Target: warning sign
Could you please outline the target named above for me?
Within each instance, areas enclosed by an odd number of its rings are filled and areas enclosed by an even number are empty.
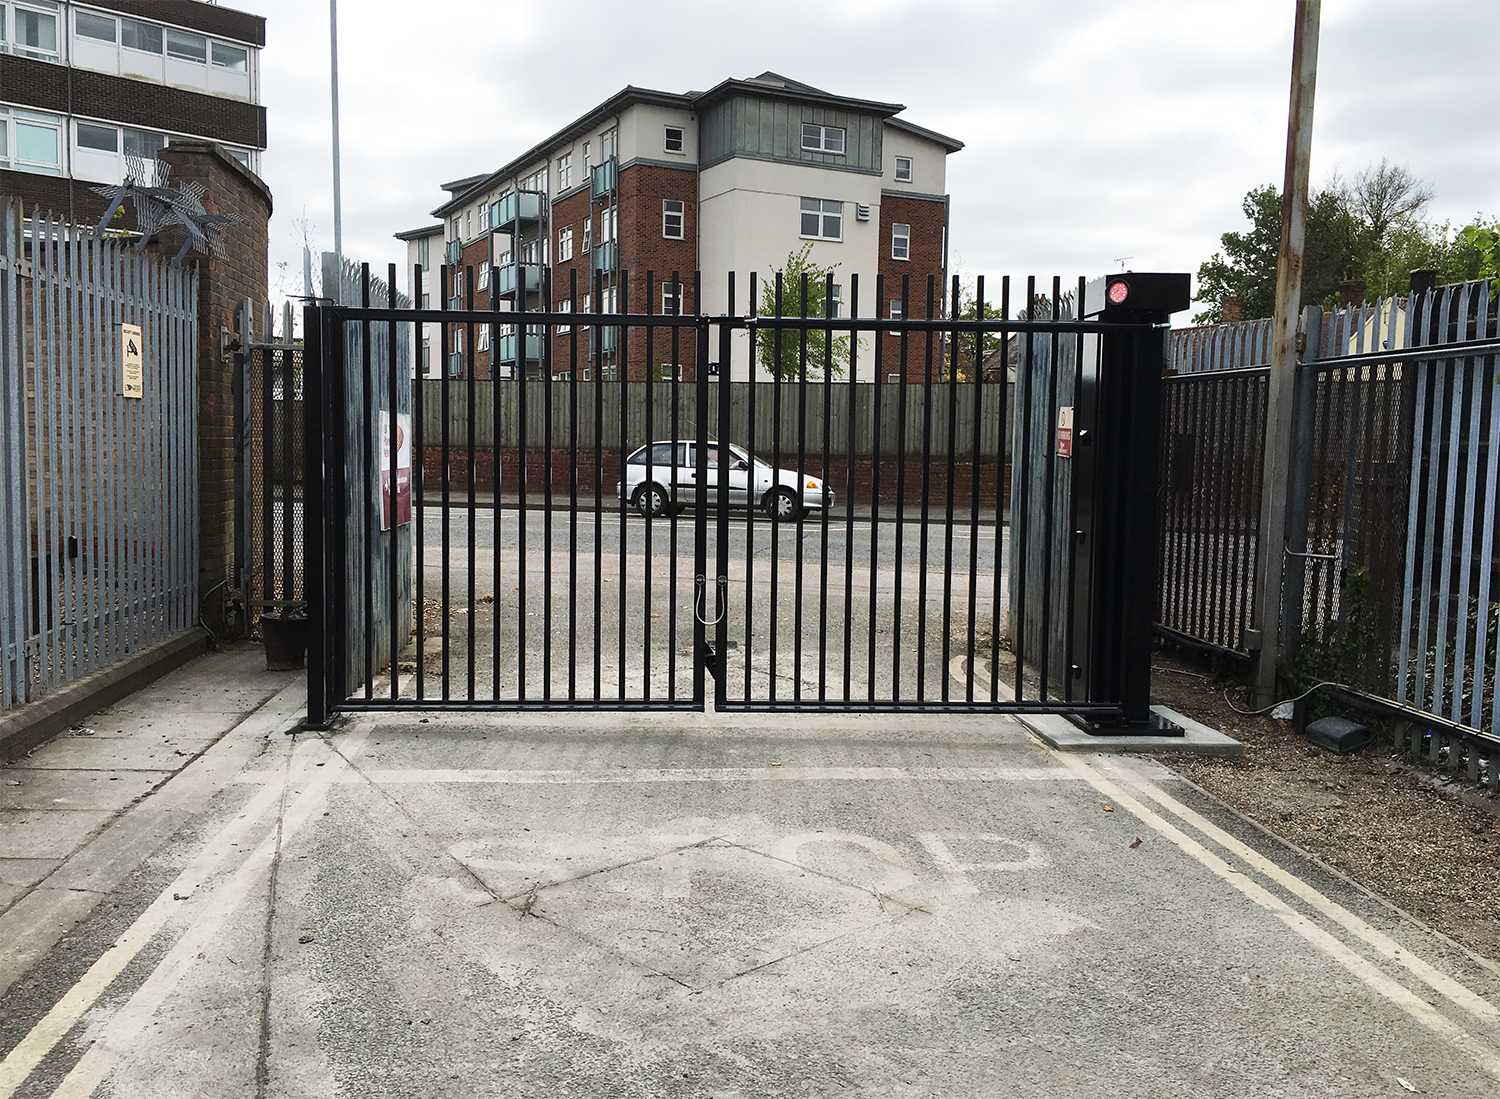
[[[138,325],[121,323],[122,341],[122,395],[127,398],[140,399],[144,398],[142,339],[142,328]]]
[[[1056,451],[1058,457],[1071,458],[1073,445],[1073,414],[1074,410],[1072,406],[1061,406],[1058,412]]]
[[[382,409],[379,414],[380,424],[380,450],[382,506],[382,530],[391,530],[393,505],[396,525],[406,525],[412,521],[411,477],[412,473],[411,417],[407,414],[396,415],[395,465],[394,476],[391,466],[392,453],[390,412]]]

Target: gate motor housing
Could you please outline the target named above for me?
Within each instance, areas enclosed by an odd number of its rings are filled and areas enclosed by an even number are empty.
[[[1109,321],[1168,323],[1172,313],[1186,310],[1191,302],[1190,276],[1186,273],[1127,272],[1100,277],[1086,284],[1083,315]]]
[[[1105,275],[1084,285],[1083,316],[1120,327],[1101,332],[1096,371],[1081,370],[1074,414],[1074,441],[1082,460],[1074,463],[1070,485],[1072,542],[1079,552],[1074,561],[1075,630],[1070,645],[1070,676],[1086,697],[1120,699],[1123,708],[1120,721],[1084,723],[1092,733],[1182,733],[1150,710],[1150,663],[1158,581],[1156,530],[1162,381],[1170,316],[1189,307],[1192,294],[1189,274],[1124,272]]]

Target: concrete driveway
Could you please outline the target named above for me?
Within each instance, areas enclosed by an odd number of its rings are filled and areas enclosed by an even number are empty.
[[[273,736],[260,751],[234,731],[171,782],[222,785],[209,805],[7,990],[1,1022],[0,1098],[14,1096],[1192,1096],[1494,1096],[1500,1089],[1500,972],[1270,837],[1149,760],[1055,754],[1010,719],[577,716],[352,720],[330,735]]]

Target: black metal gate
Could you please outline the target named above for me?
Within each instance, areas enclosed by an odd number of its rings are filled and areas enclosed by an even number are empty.
[[[1155,577],[1156,453],[1166,310],[1149,275],[1041,292],[1028,281],[1025,306],[1012,310],[1010,285],[962,320],[957,281],[945,310],[936,285],[875,286],[876,309],[862,311],[858,277],[850,276],[841,316],[835,287],[726,282],[723,313],[707,315],[700,278],[636,279],[645,311],[630,310],[630,275],[621,271],[617,289],[527,286],[526,267],[489,270],[490,309],[474,309],[475,271],[439,269],[439,309],[323,306],[307,310],[304,360],[310,720],[355,710],[701,709],[735,710],[1062,712],[1104,728],[1145,724]],[[400,346],[413,348],[415,382],[398,365]],[[810,318],[807,301],[830,303]]]

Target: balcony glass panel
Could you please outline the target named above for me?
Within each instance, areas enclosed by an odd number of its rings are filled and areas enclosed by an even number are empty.
[[[500,335],[498,343],[499,345],[498,362],[513,363],[516,359],[518,336],[514,334]],[[529,334],[525,336],[524,350],[527,362],[541,361],[542,339],[540,335]]]
[[[541,220],[541,196],[533,193],[512,192],[490,206],[491,216],[491,229],[504,232],[513,222],[519,221],[524,224]]]
[[[614,193],[618,182],[618,163],[612,159],[595,167],[592,173],[592,194],[595,199]]]
[[[618,242],[614,241],[597,243],[592,250],[592,265],[594,271],[612,271],[618,266]]]

